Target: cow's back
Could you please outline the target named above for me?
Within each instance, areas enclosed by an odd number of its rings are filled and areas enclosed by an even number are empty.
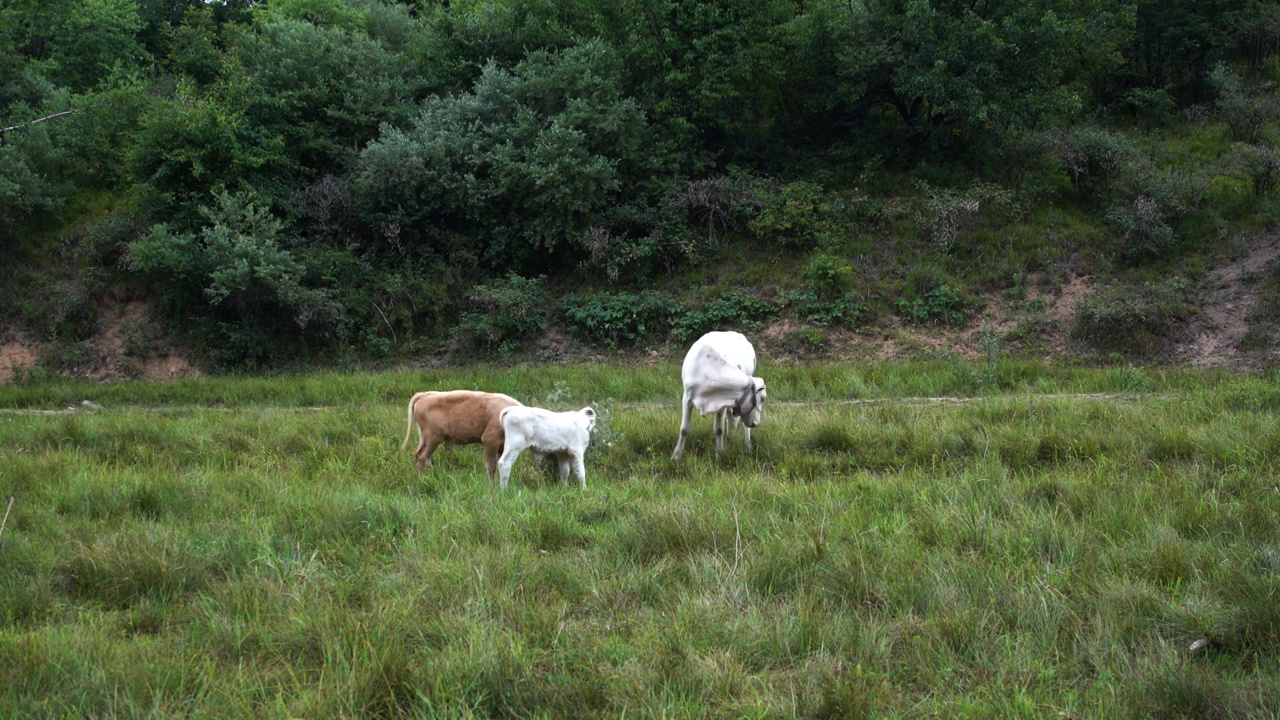
[[[430,405],[426,413],[432,425],[444,439],[458,443],[478,442],[492,423],[497,425],[500,412],[506,407],[522,405],[519,401],[504,394],[461,390],[436,393],[430,400]]]
[[[735,331],[713,331],[705,334],[695,342],[686,355],[682,367],[682,377],[687,387],[696,376],[699,364],[704,348],[711,348],[729,364],[750,376],[755,374],[756,357],[754,348],[744,335]]]

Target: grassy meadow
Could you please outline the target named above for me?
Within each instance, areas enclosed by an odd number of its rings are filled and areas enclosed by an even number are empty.
[[[715,462],[710,418],[697,418],[684,460],[668,460],[678,429],[678,369],[675,365],[503,368],[191,380],[165,385],[36,384],[0,387],[0,505],[15,499],[0,535],[0,714],[15,717],[675,717],[1272,718],[1280,716],[1280,388],[1272,377],[1131,368],[1054,368],[1009,361],[983,368],[956,362],[766,367],[770,398],[750,456],[735,432]],[[479,446],[442,447],[430,474],[416,471],[402,441],[407,398],[415,389],[485,387],[561,411],[591,403],[603,416],[587,458],[588,489],[556,484],[552,467],[522,455],[506,493],[486,482]],[[85,400],[95,404],[73,412],[47,413]]]

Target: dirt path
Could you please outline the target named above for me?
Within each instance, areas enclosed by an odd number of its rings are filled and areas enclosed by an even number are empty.
[[[1049,393],[1016,395],[915,397],[804,401],[769,401],[769,407],[816,407],[848,405],[895,405],[914,406],[959,405],[1004,401],[1030,402],[1064,400],[1130,402],[1177,399],[1178,393]],[[85,400],[78,406],[70,406],[60,409],[0,408],[0,415],[60,415],[123,412],[154,413],[239,412],[314,412],[373,408],[391,409],[391,405],[384,403],[323,406],[302,406],[248,405],[229,407],[193,405],[167,406],[137,406],[129,405],[107,408]],[[678,403],[668,402],[618,402],[615,407],[638,409],[670,408],[675,413]]]
[[[1207,290],[1201,302],[1201,313],[1192,326],[1193,340],[1179,351],[1180,360],[1194,367],[1242,367],[1247,364],[1239,350],[1240,342],[1248,330],[1248,315],[1258,301],[1256,289],[1258,277],[1265,274],[1268,267],[1280,254],[1280,239],[1273,239],[1256,247],[1239,260],[1218,268],[1210,274]]]

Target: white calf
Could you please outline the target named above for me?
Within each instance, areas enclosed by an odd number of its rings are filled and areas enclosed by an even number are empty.
[[[760,423],[767,394],[764,379],[753,376],[756,364],[755,352],[750,342],[739,332],[709,332],[694,343],[686,355],[682,367],[683,396],[681,424],[678,442],[672,456],[673,462],[681,457],[689,432],[691,410],[696,407],[702,416],[714,412],[715,449],[717,460],[722,453],[725,424],[741,418],[744,428],[744,440],[747,451],[751,450],[751,429]]]
[[[505,433],[505,447],[498,461],[501,488],[507,488],[512,467],[522,450],[529,449],[541,454],[554,454],[558,460],[560,481],[566,484],[571,462],[582,487],[586,487],[584,457],[596,419],[595,411],[590,407],[568,412],[554,412],[540,408],[523,406],[511,406],[501,410],[500,421]]]

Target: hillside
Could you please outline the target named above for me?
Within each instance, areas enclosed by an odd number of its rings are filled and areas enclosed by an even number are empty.
[[[1170,6],[1153,0],[1092,4],[1049,2],[1030,14],[1023,3],[711,3],[488,0],[457,4],[379,0],[281,0],[267,4],[181,2],[162,7],[122,0],[86,7],[60,0],[0,8],[0,273],[0,382],[64,376],[110,379],[311,368],[670,357],[705,330],[734,326],[755,337],[772,360],[925,358],[986,363],[1005,356],[1088,363],[1151,363],[1255,369],[1272,366],[1280,343],[1280,90],[1280,2],[1233,0]]]

